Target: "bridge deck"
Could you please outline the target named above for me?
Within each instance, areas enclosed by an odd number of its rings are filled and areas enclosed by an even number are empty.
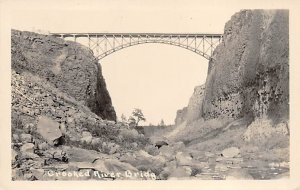
[[[128,47],[135,45],[146,43],[160,43],[172,45],[187,49],[202,56],[207,59],[210,60],[214,50],[219,43],[221,43],[224,34],[200,33],[104,33],[106,32],[98,33],[73,33],[50,33],[50,35],[61,38],[65,38],[69,37],[73,38],[75,42],[77,38],[88,38],[88,46],[94,53],[97,58],[101,59],[115,52]]]
[[[95,37],[99,36],[114,37],[122,37],[120,36],[127,37],[145,37],[149,36],[153,37],[157,36],[158,37],[164,36],[188,37],[186,36],[193,37],[206,37],[219,38],[223,36],[223,34],[219,34],[203,33],[50,33],[51,35],[59,37]]]

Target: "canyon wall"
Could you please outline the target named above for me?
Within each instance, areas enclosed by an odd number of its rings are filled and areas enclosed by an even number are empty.
[[[93,55],[93,53],[86,47],[77,43],[45,35],[38,34],[30,32],[23,32],[12,29],[11,48],[12,69],[18,73],[27,72],[45,79],[61,91],[75,98],[75,100],[90,108],[91,110],[103,119],[116,120],[116,114],[111,101],[110,95],[106,88],[106,84],[101,71],[101,67]]]
[[[205,85],[199,85],[201,86],[197,86],[194,88],[194,92],[191,98],[190,98],[188,106],[183,108],[183,109],[178,110],[177,113],[175,121],[175,125],[178,125],[184,122],[185,121],[189,122],[188,123],[196,120],[200,118],[202,114],[202,105],[205,89]]]
[[[205,120],[223,118],[232,120],[244,117],[259,118],[263,117],[272,119],[275,124],[284,121],[288,120],[289,114],[289,19],[287,10],[244,10],[235,14],[225,25],[223,41],[215,50],[209,64],[208,75],[206,80],[204,96],[201,104],[197,103],[194,105],[202,105],[194,113],[199,115],[195,118],[203,117]],[[188,110],[192,105],[185,109]]]

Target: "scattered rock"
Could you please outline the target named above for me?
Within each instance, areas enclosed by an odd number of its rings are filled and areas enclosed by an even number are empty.
[[[120,131],[119,135],[125,139],[138,139],[140,137],[138,131],[134,129],[128,129],[122,128]]]
[[[156,147],[152,145],[146,145],[145,150],[146,152],[153,156],[157,156],[160,152],[157,147]]]
[[[13,134],[12,137],[12,141],[15,142],[19,142],[19,140],[20,140],[18,135],[17,134]]]
[[[120,146],[114,143],[108,143],[107,146],[106,146],[109,151],[109,154],[113,154],[117,152],[119,150]]]
[[[66,135],[67,131],[66,126],[64,123],[61,123],[59,127],[62,134],[65,135]]]
[[[187,153],[179,152],[176,154],[176,158],[178,165],[182,166],[187,165],[191,165],[193,160],[192,159],[191,155]]]
[[[177,163],[174,159],[173,161],[167,162],[165,167],[164,167],[162,172],[159,174],[159,178],[162,179],[168,179],[168,178],[171,174],[177,167]]]
[[[177,142],[171,145],[175,150],[184,150],[185,146],[185,145],[182,141],[178,141],[180,142]]]
[[[92,162],[96,159],[101,159],[108,158],[108,155],[104,154],[101,153],[93,150],[88,150],[80,148],[72,147],[62,147],[65,152],[67,153],[69,162]]]
[[[34,151],[34,147],[36,146],[32,143],[27,143],[23,145],[22,145],[20,149],[20,150],[22,153],[25,152],[33,153]]]
[[[217,163],[215,166],[215,170],[217,171],[224,172],[229,170],[227,166],[226,165]]]
[[[155,143],[155,147],[160,148],[165,145],[170,145],[165,141],[158,141],[156,142]]]
[[[116,122],[115,121],[107,120],[105,121],[108,126],[112,126],[116,124]]]
[[[177,168],[170,174],[169,179],[175,178],[179,178],[190,177],[192,173],[192,171],[191,167],[186,166],[182,166]]]
[[[138,143],[134,142],[132,144],[131,142],[131,146],[134,148],[137,148],[138,147]]]
[[[69,125],[72,124],[74,124],[74,118],[72,117],[67,117],[67,119],[66,120]]]
[[[34,131],[34,124],[32,123],[28,123],[24,125],[24,132],[29,134],[30,133],[33,131]]]
[[[230,170],[227,175],[226,178],[226,180],[231,180],[242,179],[247,180],[245,179],[249,180],[247,179],[253,179],[253,177],[245,170],[239,169],[235,169],[237,170]]]
[[[91,142],[92,145],[97,145],[101,143],[101,139],[99,138],[93,138]]]
[[[11,155],[11,160],[12,162],[16,161],[18,155],[16,151],[13,149],[12,148]]]
[[[58,149],[51,148],[51,149],[45,151],[45,156],[51,159],[55,159],[60,161],[67,162],[68,160],[68,154],[64,151],[60,149],[56,148]]]
[[[20,168],[13,168],[12,171],[12,180],[22,180],[23,178],[23,174]]]
[[[132,156],[131,154],[127,154],[121,157],[120,160],[120,161],[128,163],[137,168],[140,170],[150,170],[155,173],[158,174],[162,171],[164,166],[166,162],[166,160],[163,156],[159,155],[157,156],[153,156],[149,154],[143,150],[139,150],[141,151],[135,152]]]
[[[30,173],[25,173],[23,177],[24,177],[25,180],[31,180],[29,181],[34,180],[33,175]]]
[[[40,157],[36,154],[31,152],[22,152],[21,157],[21,159],[36,159]]]
[[[30,134],[26,134],[24,133],[20,135],[20,139],[22,142],[26,142],[27,143],[34,142],[32,140],[32,136]]]
[[[172,160],[174,159],[176,154],[174,148],[173,148],[170,146],[163,146],[158,150],[160,151],[159,155],[163,156],[168,160]]]
[[[118,161],[120,160],[112,159],[98,159],[94,161],[92,166],[88,165],[85,167],[90,167],[95,170],[108,174],[113,174],[112,178],[124,177],[124,172],[126,172],[128,171],[132,173],[134,172],[138,172],[138,169],[137,169],[130,164],[122,162]]]
[[[240,155],[240,151],[239,148],[235,147],[229,147],[231,148],[224,149],[222,152],[222,156],[226,158],[231,158],[238,157],[242,156]]]
[[[91,133],[86,131],[85,130],[82,134],[83,137],[79,140],[83,143],[84,142],[88,144],[90,144],[92,142],[92,138],[93,138]]]
[[[50,147],[49,146],[47,142],[42,142],[44,143],[39,143],[38,145],[38,149],[41,150],[46,150]]]
[[[42,180],[44,175],[44,170],[42,169],[30,168],[30,170],[33,176],[38,180]]]
[[[213,153],[209,152],[205,152],[205,156],[208,157],[214,157],[216,155]]]

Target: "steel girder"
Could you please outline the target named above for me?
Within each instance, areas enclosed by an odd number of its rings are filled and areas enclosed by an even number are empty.
[[[101,59],[115,52],[128,47],[141,44],[150,43],[158,43],[167,44],[184,48],[200,55],[209,60],[212,58],[213,51],[219,43],[221,43],[223,35],[221,34],[190,34],[168,33],[51,33],[52,36],[64,38],[71,37],[75,42],[77,38],[88,38],[88,46],[93,52],[95,56],[99,59]]]

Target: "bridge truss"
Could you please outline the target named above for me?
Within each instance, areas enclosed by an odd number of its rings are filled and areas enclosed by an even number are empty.
[[[209,60],[211,59],[213,51],[216,47],[221,41],[223,36],[222,34],[190,34],[168,33],[51,33],[52,36],[59,37],[64,39],[70,37],[76,42],[78,38],[84,38],[88,39],[88,47],[92,50],[94,54],[99,60],[115,52],[128,47],[141,44],[150,43],[158,43],[167,44],[184,48],[200,55]]]

